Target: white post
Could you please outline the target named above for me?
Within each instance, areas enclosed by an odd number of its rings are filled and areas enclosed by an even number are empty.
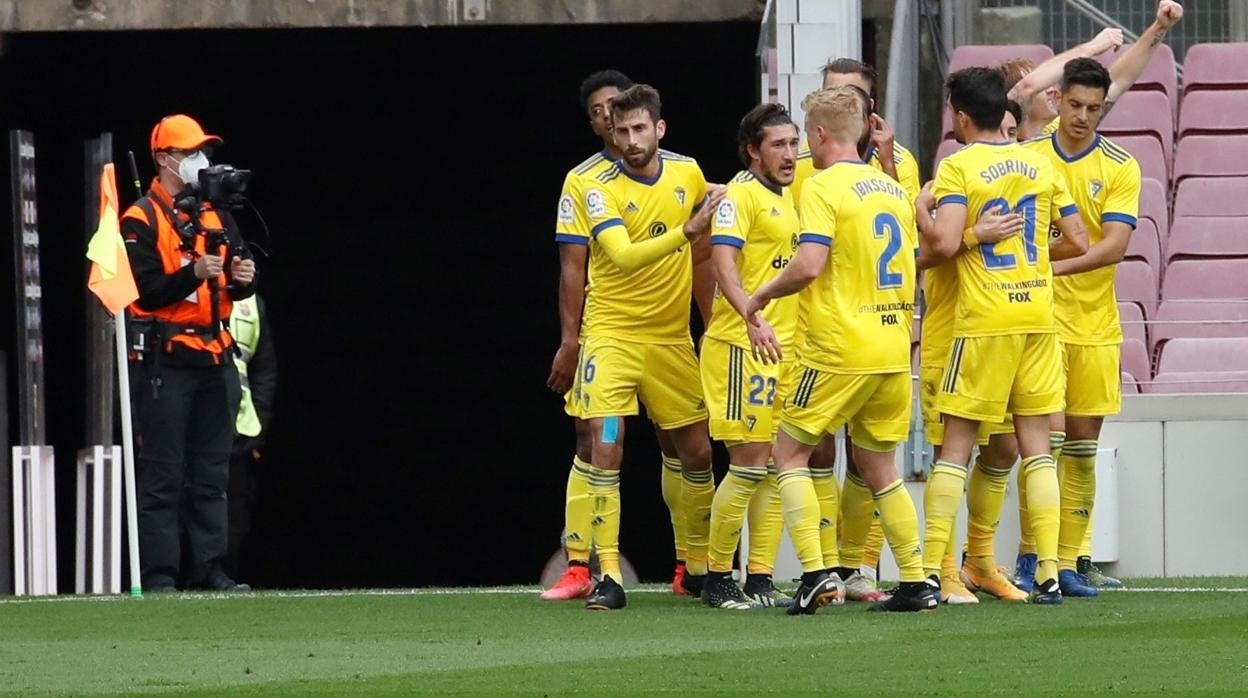
[[[117,354],[118,382],[122,428],[122,444],[124,468],[124,479],[131,596],[142,596],[138,536],[134,444],[128,361],[125,318],[124,309],[117,313],[114,331]]]
[[[76,518],[76,531],[75,594],[82,594],[87,593],[87,586],[86,579],[87,571],[86,558],[88,545],[87,536],[88,527],[86,522],[87,506],[87,479],[89,471],[88,457],[85,449],[78,452],[77,467],[76,499],[77,503]]]
[[[41,562],[46,566],[44,595],[56,595],[58,591],[58,577],[57,564],[55,482],[54,450],[52,446],[41,446],[36,448],[39,454],[37,477],[42,478],[43,508],[43,527],[45,556]]]
[[[121,475],[122,449],[116,445],[108,449],[108,495],[107,499],[109,528],[108,542],[108,580],[107,593],[116,594],[121,593],[121,572],[120,568],[121,552],[121,496],[122,479]]]
[[[90,593],[96,594],[104,592],[104,561],[105,557],[104,542],[104,531],[107,508],[105,502],[105,474],[107,465],[103,446],[97,445],[92,448],[91,477],[92,494],[91,540],[90,546],[91,564],[91,576]]]
[[[27,556],[27,513],[26,500],[27,488],[24,476],[28,457],[27,448],[18,446],[12,449],[11,469],[12,485],[13,535],[14,581],[14,595],[23,596],[28,593],[28,582],[29,566]]]

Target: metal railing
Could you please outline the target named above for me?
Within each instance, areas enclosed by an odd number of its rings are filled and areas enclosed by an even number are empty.
[[[1154,22],[1157,9],[1157,0],[980,0],[980,6],[986,8],[1017,7],[1038,7],[1043,14],[1044,41],[1058,53],[1090,39],[1098,32],[1115,22],[1127,32],[1138,35]],[[1198,0],[1184,3],[1184,17],[1171,32],[1166,40],[1174,51],[1176,61],[1181,64],[1188,48],[1197,43],[1234,41],[1232,33],[1232,17],[1236,9],[1233,5],[1244,0]]]

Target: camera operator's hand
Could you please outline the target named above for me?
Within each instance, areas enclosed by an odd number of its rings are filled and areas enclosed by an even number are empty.
[[[223,270],[223,259],[221,256],[204,254],[195,261],[194,268],[194,273],[197,278],[201,279],[207,279],[214,278],[222,274]]]
[[[254,281],[256,268],[253,260],[249,259],[241,259],[236,257],[232,259],[231,270],[231,278],[233,281],[243,285],[249,285]]]

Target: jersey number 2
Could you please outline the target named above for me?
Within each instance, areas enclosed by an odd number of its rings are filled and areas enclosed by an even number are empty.
[[[889,265],[901,248],[902,242],[902,229],[898,220],[890,213],[879,213],[874,220],[874,238],[879,239],[887,237],[887,243],[877,262],[877,289],[884,289],[899,288],[902,284],[902,274],[889,272]]]

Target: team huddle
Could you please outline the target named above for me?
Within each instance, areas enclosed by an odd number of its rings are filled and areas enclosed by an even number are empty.
[[[577,429],[577,449],[567,483],[564,540],[569,568],[543,599],[584,599],[588,610],[622,609],[627,603],[619,561],[620,477],[626,419],[644,404],[663,453],[662,492],[671,515],[676,561],[672,590],[724,610],[782,606],[795,616],[848,600],[871,602],[878,611],[926,611],[944,603],[978,603],[977,590],[1006,601],[1054,604],[1119,584],[1091,565],[1090,542],[1097,446],[1102,420],[1120,410],[1120,327],[1112,280],[1137,219],[1141,168],[1129,154],[1095,131],[1100,118],[1141,73],[1154,47],[1183,13],[1177,3],[1162,0],[1155,24],[1109,70],[1089,57],[1121,46],[1121,33],[1112,31],[1037,66],[1023,60],[956,71],[945,82],[958,151],[941,162],[933,181],[921,187],[916,160],[874,111],[875,71],[854,59],[834,59],[823,68],[824,86],[803,100],[805,139],[782,105],[760,104],[741,119],[736,145],[744,168],[725,186],[708,183],[694,159],[659,148],[665,129],[658,92],[615,71],[595,72],[581,86],[581,101],[605,149],[568,172],[559,201],[556,234],[561,256],[560,309],[562,339],[547,385],[562,394]],[[918,387],[925,434],[937,451],[924,494],[924,523],[894,466],[896,449],[911,433],[913,322],[920,285],[923,305]],[[1014,574],[997,566],[993,545],[1010,474],[1018,460],[1021,538]],[[771,573],[786,528],[804,572],[794,594],[777,591]],[[886,594],[858,569],[874,565],[886,540],[900,570],[900,585]],[[726,445],[731,465],[717,488],[711,469],[711,437]],[[956,562],[954,521],[966,493],[967,546]],[[749,530],[743,585],[730,575],[745,524]],[[844,484],[835,476],[835,432],[847,428]],[[696,350],[688,327],[691,298],[706,328]],[[590,550],[598,555],[599,580],[589,574]]]

